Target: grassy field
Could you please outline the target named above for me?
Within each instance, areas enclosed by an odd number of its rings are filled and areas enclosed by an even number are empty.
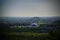
[[[2,40],[49,40],[49,33],[44,33],[34,32],[39,30],[35,28],[30,29],[32,28],[27,29],[29,28],[7,28],[9,29],[4,29],[4,32],[2,32],[3,37],[2,35]],[[19,31],[20,29],[21,31],[22,32]],[[16,32],[16,30],[17,30],[17,31]],[[30,32],[30,30],[31,30],[31,31]]]
[[[28,32],[5,32],[6,34],[11,35],[20,35],[29,36],[33,35],[31,36],[48,36],[48,33],[40,33]]]
[[[47,33],[40,33],[28,32],[4,32],[5,34],[4,40],[48,40],[48,38],[49,34]]]

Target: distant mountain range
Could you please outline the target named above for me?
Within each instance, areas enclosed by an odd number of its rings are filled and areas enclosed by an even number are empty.
[[[60,17],[0,17],[0,23],[3,22],[16,23],[27,23],[38,22],[51,23],[53,21],[60,20]]]

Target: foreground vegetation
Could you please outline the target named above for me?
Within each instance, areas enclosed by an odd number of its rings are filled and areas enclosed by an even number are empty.
[[[30,32],[4,32],[5,35],[3,36],[5,36],[3,40],[48,40],[49,39],[48,35],[49,37],[48,33],[36,33],[32,32],[34,33]]]
[[[48,33],[40,33],[40,32],[37,32],[37,30],[35,28],[34,29],[32,28],[33,29],[32,31],[30,31],[24,28],[6,28],[6,29],[4,28],[4,30],[0,31],[1,32],[1,38],[2,40],[58,40],[59,36],[60,36],[60,34],[57,32],[56,33],[52,31]],[[19,32],[18,30],[23,30]],[[36,30],[36,32],[34,31],[33,30]],[[31,30],[31,27],[30,30]],[[17,31],[16,31],[17,30]]]

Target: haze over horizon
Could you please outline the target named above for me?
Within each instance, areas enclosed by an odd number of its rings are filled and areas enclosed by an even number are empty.
[[[58,6],[59,6],[57,1],[55,0],[56,1],[52,0],[4,0],[6,1],[2,1],[2,8],[3,12],[2,13],[0,16],[1,17],[49,17],[60,16],[60,14],[58,12]]]

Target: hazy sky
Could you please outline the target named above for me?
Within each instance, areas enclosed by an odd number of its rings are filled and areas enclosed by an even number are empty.
[[[2,8],[3,12],[0,16],[5,17],[35,17],[36,16],[41,17],[45,17],[58,16],[60,15],[58,12],[58,3],[56,1],[50,0],[4,0],[6,1],[2,1]]]

